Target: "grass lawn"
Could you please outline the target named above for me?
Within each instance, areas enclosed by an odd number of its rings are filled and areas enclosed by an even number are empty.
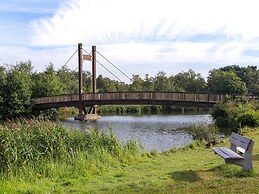
[[[253,152],[253,163],[254,171],[249,173],[241,172],[241,167],[230,165],[225,165],[222,158],[214,154],[211,148],[206,148],[202,145],[184,149],[174,152],[167,152],[160,154],[155,152],[151,155],[139,158],[138,160],[129,164],[121,164],[117,163],[97,166],[95,173],[78,172],[74,173],[69,170],[71,169],[63,164],[58,168],[64,168],[66,173],[54,177],[48,178],[39,177],[33,180],[16,179],[12,180],[2,180],[0,183],[0,193],[259,193],[259,131],[256,132],[250,132],[244,135],[252,138],[255,142],[255,146]],[[225,146],[229,147],[229,143],[227,139],[221,146]]]

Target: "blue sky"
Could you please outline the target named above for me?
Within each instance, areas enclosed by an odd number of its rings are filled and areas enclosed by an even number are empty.
[[[258,24],[259,13],[257,9],[258,1],[254,0],[184,0],[178,1],[172,0],[64,0],[0,0],[0,65],[13,64],[20,61],[31,60],[35,70],[40,71],[44,70],[49,63],[53,63],[56,69],[60,68],[67,61],[77,48],[77,43],[82,42],[85,50],[90,51],[92,45],[97,45],[97,50],[130,76],[137,73],[143,77],[147,74],[153,76],[159,71],[163,71],[170,75],[174,75],[181,71],[192,69],[206,77],[211,69],[234,64],[242,66],[259,64],[259,29]],[[72,70],[76,69],[77,63],[74,58],[68,65]],[[106,76],[111,76],[102,67],[98,67],[97,71]],[[120,73],[107,64],[103,64],[114,73]],[[85,62],[85,70],[90,70],[90,62]]]

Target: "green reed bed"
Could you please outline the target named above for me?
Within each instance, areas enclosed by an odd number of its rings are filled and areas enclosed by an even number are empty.
[[[85,175],[98,173],[107,165],[116,164],[116,162],[124,163],[128,163],[140,156],[140,147],[133,141],[129,141],[122,145],[117,140],[112,133],[108,134],[95,130],[91,130],[87,132],[83,132],[76,130],[69,130],[58,124],[52,123],[47,121],[31,120],[23,119],[15,122],[10,121],[0,126],[0,170],[2,179],[14,179],[14,178],[30,180],[36,179],[44,177],[47,178],[67,176],[72,177],[85,172]]]

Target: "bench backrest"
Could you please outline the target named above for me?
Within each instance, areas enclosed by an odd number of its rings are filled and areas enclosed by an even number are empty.
[[[230,137],[231,146],[230,148],[234,151],[236,151],[236,148],[239,147],[245,150],[245,152],[248,148],[252,140],[252,139],[245,137],[236,133],[232,132],[231,136]]]

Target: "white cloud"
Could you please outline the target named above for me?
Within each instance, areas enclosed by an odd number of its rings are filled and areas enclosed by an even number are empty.
[[[0,49],[1,56],[0,60],[3,61],[3,65],[13,65],[21,61],[28,61],[28,60],[32,61],[32,65],[34,66],[34,70],[39,71],[37,72],[42,71],[46,69],[47,65],[51,63],[53,63],[56,69],[57,69],[64,65],[71,55],[76,51],[77,47],[66,47],[58,48],[54,47],[54,48],[43,49],[31,48],[23,47],[5,46],[1,46]],[[76,56],[72,58],[72,60],[68,63],[68,67],[72,69],[76,66],[77,62],[77,56]]]
[[[173,0],[68,0],[62,4],[52,17],[36,19],[31,24],[32,31],[29,46],[34,47],[41,47],[41,50],[23,50],[20,54],[31,59],[40,66],[49,62],[56,64],[62,64],[75,51],[71,48],[76,48],[78,42],[84,42],[84,49],[90,50],[92,45],[96,45],[99,51],[130,75],[135,74],[143,75],[147,73],[153,75],[159,71],[164,71],[169,74],[175,74],[182,70],[194,69],[206,76],[209,70],[222,66],[236,64],[242,65],[255,64],[259,63],[259,56],[244,55],[244,50],[254,50],[258,48],[259,28],[256,24],[259,17],[256,0],[210,0],[183,0],[179,1]],[[107,75],[100,66],[97,71],[102,74]],[[74,61],[72,69],[76,69],[76,61]]]
[[[165,36],[169,38],[176,38],[180,36],[189,36],[202,33],[202,34],[221,33],[228,35],[240,35],[244,39],[250,39],[258,36],[259,30],[255,26],[259,13],[256,9],[257,2],[252,0],[245,1],[239,0],[230,0],[226,1],[222,0],[213,1],[201,0],[191,1],[193,0],[183,0],[179,1],[165,0],[158,1],[156,0],[130,0],[125,1],[117,0],[70,0],[50,19],[42,19],[33,23],[35,34],[33,38],[33,44],[40,45],[62,45],[73,44],[78,41],[89,42],[100,42],[104,43],[111,42],[125,42],[137,40],[153,39],[154,38],[159,39]]]

